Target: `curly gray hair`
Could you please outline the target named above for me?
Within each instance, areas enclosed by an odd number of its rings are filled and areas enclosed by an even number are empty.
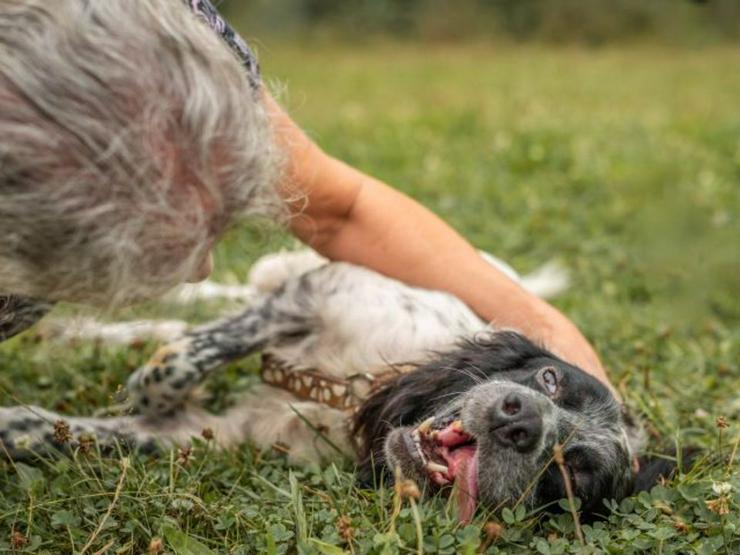
[[[192,274],[223,229],[239,214],[274,214],[281,209],[274,184],[279,176],[280,160],[260,93],[252,89],[237,59],[216,34],[189,12],[181,0],[3,0],[0,4],[0,292],[23,294],[53,300],[75,300],[110,305],[159,294]]]

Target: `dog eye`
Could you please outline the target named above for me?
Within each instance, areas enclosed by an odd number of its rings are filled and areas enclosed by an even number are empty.
[[[547,368],[542,371],[541,375],[541,379],[544,386],[547,391],[550,395],[554,395],[558,389],[558,381],[556,373],[553,368]]]

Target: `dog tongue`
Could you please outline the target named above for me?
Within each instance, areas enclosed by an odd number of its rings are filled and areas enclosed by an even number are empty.
[[[471,442],[471,438],[464,430],[460,422],[456,421],[445,428],[436,432],[436,440],[441,447],[440,453],[447,463],[449,475],[453,477],[455,482],[455,494],[458,500],[459,518],[462,523],[470,522],[476,509],[477,493],[478,460],[476,455],[477,451],[475,445],[466,445]]]
[[[470,442],[471,439],[469,435],[465,433],[458,420],[443,429],[438,431],[436,435],[436,439],[440,445],[447,447],[454,447],[458,445]]]
[[[475,449],[462,448],[457,451],[462,452],[461,456],[457,457],[455,486],[458,503],[458,516],[461,523],[466,524],[471,521],[476,509],[477,501],[477,488],[478,460]]]

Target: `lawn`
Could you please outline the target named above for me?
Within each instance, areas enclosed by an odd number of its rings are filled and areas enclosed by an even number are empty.
[[[571,270],[573,286],[554,303],[573,319],[595,345],[629,405],[646,420],[652,451],[683,444],[702,447],[704,451],[692,471],[636,497],[603,506],[604,519],[583,527],[588,547],[577,544],[571,514],[511,511],[498,515],[480,513],[471,525],[460,527],[445,499],[401,500],[392,489],[369,491],[355,488],[352,463],[324,468],[290,469],[279,453],[261,453],[247,445],[234,452],[216,453],[206,441],[199,442],[189,458],[175,451],[159,457],[101,458],[93,453],[28,466],[0,461],[0,552],[9,550],[12,543],[34,553],[160,553],[198,554],[205,553],[473,553],[586,552],[740,553],[738,418],[740,411],[740,246],[740,52],[726,47],[695,51],[640,47],[594,50],[477,46],[443,47],[384,44],[360,47],[273,45],[260,47],[264,75],[297,119],[329,152],[391,183],[436,211],[479,247],[497,253],[524,273],[555,257]],[[0,347],[0,400],[3,405],[30,403],[85,415],[109,404],[128,374],[146,359],[155,345],[123,349],[85,343],[66,345],[42,342],[33,330]],[[231,282],[242,280],[256,256],[292,242],[283,232],[261,224],[237,229],[218,247],[216,279]],[[213,407],[223,406],[254,381],[254,360],[230,368],[210,384]],[[218,316],[224,305],[200,302],[188,307],[153,304],[110,316],[121,319],[136,315],[186,318],[195,322]]]

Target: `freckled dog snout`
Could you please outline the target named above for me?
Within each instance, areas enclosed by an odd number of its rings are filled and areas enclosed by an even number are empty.
[[[496,401],[490,411],[491,430],[495,439],[502,445],[516,449],[520,453],[530,452],[538,442],[542,434],[542,417],[535,402],[531,399],[514,392],[510,392],[502,399]]]

